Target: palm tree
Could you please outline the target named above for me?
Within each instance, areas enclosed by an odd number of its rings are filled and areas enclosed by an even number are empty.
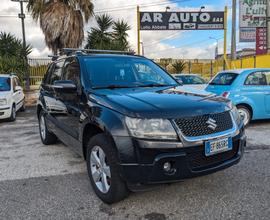
[[[60,50],[65,47],[76,48],[80,47],[83,41],[84,37],[83,26],[84,28],[84,22],[88,22],[90,18],[93,14],[93,3],[89,0],[29,0],[27,5],[27,9],[31,12],[33,18],[40,21],[40,26],[45,36],[45,40],[46,44],[56,55],[59,49]]]
[[[128,33],[127,33],[131,28],[128,24],[128,23],[123,20],[119,20],[113,23],[113,32],[112,34],[114,43],[117,50],[121,50],[125,51],[129,49],[129,44],[127,39],[128,37]]]
[[[186,64],[187,63],[183,60],[177,60],[176,62],[172,63],[172,65],[175,71],[175,73],[182,73],[185,68]]]
[[[21,80],[22,80],[26,71],[27,63],[25,59],[26,56],[30,54],[32,49],[30,45],[26,45],[26,48],[23,47],[22,41],[9,33],[1,32],[0,35],[0,73],[7,73],[5,74],[13,73],[17,73]]]
[[[111,49],[111,32],[109,31],[113,23],[113,19],[109,15],[105,14],[98,16],[96,16],[96,20],[98,27],[96,28],[91,28],[91,32],[88,32],[88,36],[87,43],[85,47],[87,49]]]
[[[103,15],[97,16],[96,15],[97,28],[91,28],[91,32],[88,32],[88,36],[87,43],[85,47],[87,49],[92,49],[111,50],[109,49],[116,50],[129,50],[129,44],[127,39],[128,37],[127,31],[129,31],[130,27],[127,22],[123,20],[119,20],[115,22],[110,15],[104,14]]]

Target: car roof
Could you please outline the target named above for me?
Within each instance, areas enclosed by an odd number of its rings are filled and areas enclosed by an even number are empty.
[[[222,73],[231,73],[240,74],[253,72],[258,71],[270,71],[270,68],[245,68],[243,69],[238,69],[226,70],[219,72]]]
[[[200,77],[199,74],[195,74],[191,73],[192,74],[174,74],[174,76],[196,76]]]
[[[0,74],[0,77],[12,77],[14,75],[6,74]]]

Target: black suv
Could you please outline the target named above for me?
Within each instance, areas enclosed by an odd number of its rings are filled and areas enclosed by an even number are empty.
[[[235,107],[226,99],[210,94],[197,94],[183,90],[181,86],[168,74],[160,67],[150,60],[143,57],[119,52],[103,51],[69,50],[68,55],[59,58],[50,65],[41,86],[40,95],[37,107],[41,140],[45,145],[55,143],[58,138],[67,145],[71,147],[86,159],[89,177],[95,192],[105,203],[114,203],[126,197],[130,191],[140,190],[156,184],[179,181],[183,179],[211,173],[231,166],[239,162],[243,154],[243,149],[246,144],[246,138],[242,121]]]

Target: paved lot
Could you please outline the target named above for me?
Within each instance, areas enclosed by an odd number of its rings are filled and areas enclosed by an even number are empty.
[[[248,146],[244,157],[240,164],[220,172],[211,175],[188,180],[179,183],[161,186],[152,191],[133,194],[127,199],[111,206],[104,205],[95,195],[89,183],[84,161],[69,149],[61,143],[51,146],[43,146],[39,139],[37,122],[33,109],[18,115],[17,121],[13,123],[4,122],[0,123],[0,219],[107,219],[145,219],[152,220],[175,219],[269,219],[270,213],[270,121],[253,123],[248,130]]]

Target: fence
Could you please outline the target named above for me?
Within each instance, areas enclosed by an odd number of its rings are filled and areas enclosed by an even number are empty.
[[[225,67],[223,60],[201,60],[195,59],[197,60],[185,60],[186,64],[184,68],[183,73],[195,73],[199,74],[205,78],[209,79],[213,77],[216,73],[224,69]],[[38,88],[43,78],[46,71],[48,65],[51,61],[51,59],[45,58],[32,58],[28,60],[30,75],[30,85],[32,89]],[[270,54],[264,55],[242,58],[237,60],[232,61],[228,61],[228,65],[230,69],[251,68],[270,68]],[[171,73],[176,73],[171,64],[177,60],[171,59],[162,59],[154,61],[161,65],[165,68]]]
[[[30,85],[31,89],[38,89],[46,71],[49,63],[51,62],[51,59],[45,58],[29,58],[28,61],[30,76]]]

